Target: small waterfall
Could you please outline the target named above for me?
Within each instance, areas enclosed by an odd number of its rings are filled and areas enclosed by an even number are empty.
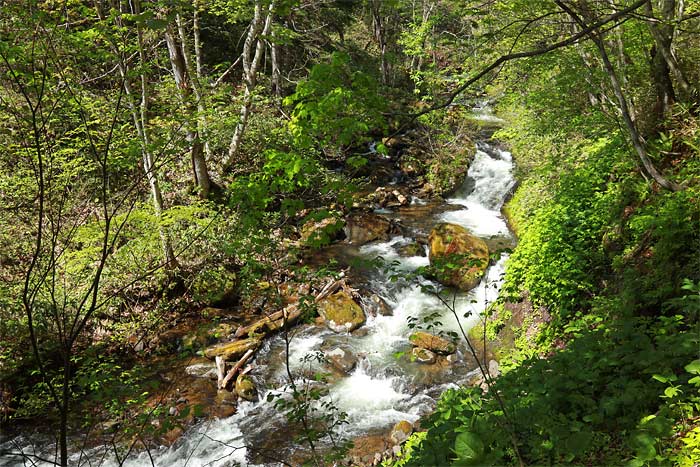
[[[468,229],[477,236],[486,237],[499,236],[509,238],[511,234],[505,221],[500,212],[505,198],[514,185],[512,156],[509,152],[501,150],[484,142],[480,142],[473,161],[468,172],[467,179],[454,198],[448,199],[449,203],[464,206],[462,210],[446,212],[441,217],[442,221],[458,224]]]

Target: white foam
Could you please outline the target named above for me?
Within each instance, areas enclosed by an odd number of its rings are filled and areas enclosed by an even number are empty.
[[[500,211],[505,198],[514,185],[512,157],[510,153],[487,145],[482,143],[482,149],[478,150],[470,167],[467,180],[462,188],[455,197],[448,199],[448,203],[462,205],[467,209],[443,213],[439,218],[443,221],[460,225],[468,229],[477,236],[486,237],[495,235],[504,236],[510,236],[507,224]]]
[[[413,242],[413,240],[402,236],[396,236],[386,242],[382,242],[372,243],[365,245],[360,248],[360,253],[368,257],[374,257],[378,256],[382,257],[386,264],[395,262],[395,269],[402,271],[412,271],[420,267],[424,267],[429,265],[429,260],[427,256],[417,256],[405,257],[400,255],[396,249],[401,245]]]

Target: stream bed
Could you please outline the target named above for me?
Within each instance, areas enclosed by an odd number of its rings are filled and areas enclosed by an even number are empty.
[[[345,377],[334,378],[325,387],[317,408],[328,411],[330,407],[345,416],[348,422],[336,427],[336,438],[350,440],[363,436],[388,432],[398,422],[405,420],[413,423],[431,412],[442,392],[468,382],[478,376],[477,364],[462,342],[455,354],[429,366],[413,361],[407,357],[411,348],[409,318],[421,319],[431,314],[440,324],[437,329],[461,333],[460,327],[466,332],[478,322],[480,313],[498,297],[507,254],[503,253],[488,269],[480,284],[468,293],[460,293],[455,297],[455,315],[433,295],[423,291],[422,286],[441,287],[424,278],[391,280],[390,275],[402,272],[409,273],[428,264],[427,247],[425,254],[407,257],[399,254],[400,248],[426,237],[435,224],[442,222],[460,224],[487,242],[492,251],[513,247],[514,239],[501,213],[502,204],[515,183],[511,155],[486,139],[477,143],[477,150],[464,184],[446,203],[452,205],[447,211],[415,197],[410,205],[392,210],[378,210],[382,215],[400,221],[405,227],[403,234],[382,242],[374,242],[358,247],[344,243],[338,253],[348,259],[356,258],[370,260],[379,256],[387,263],[393,264],[393,272],[382,268],[371,268],[362,271],[367,287],[391,307],[391,315],[368,316],[366,324],[353,333],[337,334],[323,326],[309,325],[298,326],[289,332],[289,342],[280,334],[268,340],[255,357],[252,376],[258,389],[258,402],[240,401],[236,414],[228,418],[211,420],[191,427],[173,446],[136,454],[123,464],[131,467],[151,465],[151,458],[157,466],[190,466],[279,465],[282,461],[295,464],[309,453],[307,444],[293,441],[298,431],[289,425],[285,416],[267,396],[288,392],[289,375],[287,365],[298,386],[314,385],[313,374],[324,371],[324,363],[314,355],[340,351],[353,356],[353,370]],[[104,454],[104,448],[96,448],[93,453],[83,453],[82,462],[85,458],[102,459],[85,465],[120,465]],[[329,440],[318,440],[316,447],[322,450],[330,448]],[[77,456],[73,462],[81,463]]]

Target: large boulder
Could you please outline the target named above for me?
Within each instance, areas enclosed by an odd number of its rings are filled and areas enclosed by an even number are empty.
[[[363,325],[366,319],[365,315],[360,306],[353,300],[351,296],[344,291],[340,291],[321,300],[318,304],[319,312],[324,319],[327,326],[332,330],[338,333],[352,331]]]
[[[390,233],[395,233],[397,229],[387,218],[373,213],[364,213],[360,212],[351,215],[346,218],[344,230],[346,238],[348,242],[358,246],[376,240],[387,240]]]
[[[443,355],[448,355],[453,353],[456,351],[456,347],[453,343],[446,339],[423,331],[418,331],[411,334],[409,338],[410,343],[415,347],[426,349],[435,353]]]
[[[446,223],[440,223],[432,230],[429,236],[429,257],[432,271],[437,280],[444,285],[452,286],[464,291],[470,290],[478,285],[488,265],[489,259],[489,251],[485,242],[472,234],[464,228],[458,225]]]

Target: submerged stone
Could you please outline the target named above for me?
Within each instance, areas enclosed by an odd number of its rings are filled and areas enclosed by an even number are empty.
[[[357,357],[348,351],[339,347],[327,352],[325,354],[327,359],[335,369],[343,373],[348,374],[356,367],[358,361]]]
[[[411,352],[412,360],[424,364],[432,364],[436,362],[436,355],[431,351],[421,347],[414,347]]]
[[[366,297],[363,297],[362,304],[366,314],[373,316],[381,315],[382,316],[392,316],[393,312],[392,309],[386,302],[383,298],[376,294],[372,294]]]
[[[414,257],[416,256],[425,257],[426,253],[423,245],[417,242],[412,242],[398,247],[397,252],[403,257]]]

